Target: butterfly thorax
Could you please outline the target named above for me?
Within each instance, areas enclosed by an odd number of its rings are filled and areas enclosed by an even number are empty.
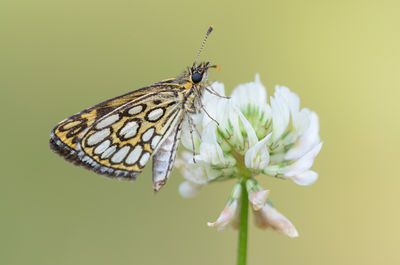
[[[186,71],[182,74],[176,78],[166,79],[157,83],[150,86],[163,91],[174,91],[175,95],[181,104],[185,112],[192,113],[198,113],[201,107],[201,103],[200,100],[207,86],[208,76],[209,62],[205,62],[198,65],[193,65],[192,67],[188,67]]]

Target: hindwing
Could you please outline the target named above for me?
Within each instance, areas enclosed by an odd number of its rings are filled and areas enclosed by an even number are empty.
[[[173,130],[161,145],[153,157],[153,187],[155,191],[160,190],[165,184],[172,170],[173,166],[176,156],[177,149],[179,144],[183,122],[183,119],[178,121],[175,129]]]

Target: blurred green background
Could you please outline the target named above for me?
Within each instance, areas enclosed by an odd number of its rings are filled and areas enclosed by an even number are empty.
[[[233,183],[208,185],[195,199],[182,199],[176,190],[183,177],[175,172],[164,188],[155,196],[152,191],[150,166],[134,183],[114,181],[73,166],[51,152],[48,147],[49,131],[62,119],[96,103],[163,79],[176,76],[192,63],[209,24],[216,25],[201,58],[221,65],[221,72],[212,71],[210,79],[224,82],[228,90],[240,83],[251,81],[258,71],[271,96],[275,84],[286,85],[300,96],[303,105],[319,113],[323,147],[313,168],[321,177],[311,187],[301,187],[289,181],[263,178],[262,185],[271,190],[271,197],[277,208],[294,223],[300,234],[299,238],[291,239],[272,231],[259,230],[252,224],[250,228],[248,264],[400,264],[399,193],[400,177],[398,167],[400,140],[399,108],[400,68],[400,1],[147,1],[51,0],[21,1],[2,0],[0,4],[0,39],[1,134],[0,225],[0,264],[10,265],[29,264],[47,265],[134,264],[236,264],[237,232],[228,230],[220,232],[206,227],[206,222],[215,220],[225,203]]]

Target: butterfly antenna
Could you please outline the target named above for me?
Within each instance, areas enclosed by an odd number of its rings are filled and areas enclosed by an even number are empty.
[[[194,65],[196,65],[198,59],[204,47],[206,41],[211,32],[213,31],[214,27],[215,26],[211,25],[208,30],[205,36],[201,46],[196,57],[195,62],[194,60]]]

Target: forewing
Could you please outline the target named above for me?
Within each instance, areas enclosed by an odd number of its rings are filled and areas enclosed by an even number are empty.
[[[169,135],[159,148],[153,157],[153,187],[155,191],[160,190],[165,184],[171,172],[174,163],[179,142],[181,134],[181,130],[182,126],[183,118],[178,122],[173,132],[169,134]]]
[[[51,132],[50,145],[53,150],[60,154],[72,159],[76,156],[77,144],[79,141],[93,124],[95,122],[117,108],[122,106],[127,103],[140,98],[160,88],[153,85],[153,86],[143,88],[123,95],[103,102],[82,111],[60,122]]]
[[[50,144],[53,150],[78,165],[82,165],[99,173],[114,177],[133,179],[142,171],[145,164],[170,133],[183,114],[176,92],[171,89],[167,89],[163,86],[158,89],[151,87],[145,90],[141,89],[114,99],[104,102],[71,117],[63,121],[54,128],[51,135]],[[162,87],[165,91],[160,91]]]

